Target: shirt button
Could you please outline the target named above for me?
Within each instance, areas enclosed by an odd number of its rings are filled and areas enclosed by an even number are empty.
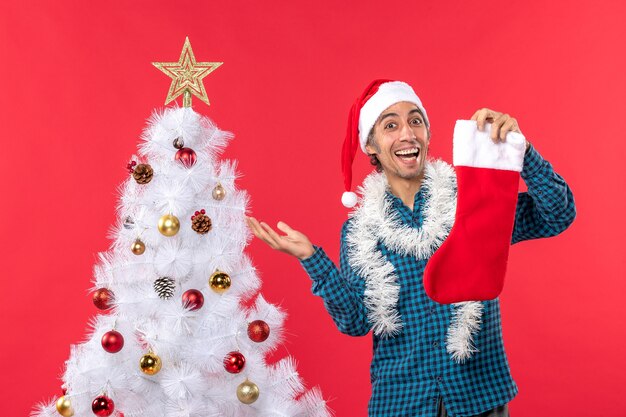
[[[443,380],[442,376],[437,376],[436,378],[437,382],[442,382],[442,378]]]
[[[436,309],[433,307],[430,308],[430,313],[433,314],[436,312]]]
[[[435,342],[431,345],[435,348],[437,348],[439,345],[439,343],[437,342]]]

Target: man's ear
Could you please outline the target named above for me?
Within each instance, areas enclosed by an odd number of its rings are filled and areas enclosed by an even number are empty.
[[[367,143],[365,147],[368,155],[375,154],[377,154],[376,148],[368,144]]]

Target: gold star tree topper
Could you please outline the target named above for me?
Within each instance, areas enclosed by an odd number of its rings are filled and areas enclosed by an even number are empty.
[[[183,103],[184,107],[191,107],[191,93],[210,106],[210,104],[203,83],[203,78],[223,64],[223,62],[196,62],[188,37],[187,36],[178,62],[153,62],[152,64],[172,79],[165,103],[166,105],[181,95],[183,95]]]

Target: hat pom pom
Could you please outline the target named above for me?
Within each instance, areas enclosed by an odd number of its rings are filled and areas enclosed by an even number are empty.
[[[353,192],[349,191],[345,191],[347,192],[344,192],[341,199],[342,203],[345,207],[350,208],[354,207],[357,203],[357,195]]]

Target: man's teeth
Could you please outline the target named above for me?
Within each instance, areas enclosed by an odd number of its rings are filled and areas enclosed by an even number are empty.
[[[413,149],[409,149],[397,151],[396,150],[395,155],[400,156],[408,156],[414,154],[415,154],[416,157],[419,152],[419,149],[417,148],[411,148]]]

